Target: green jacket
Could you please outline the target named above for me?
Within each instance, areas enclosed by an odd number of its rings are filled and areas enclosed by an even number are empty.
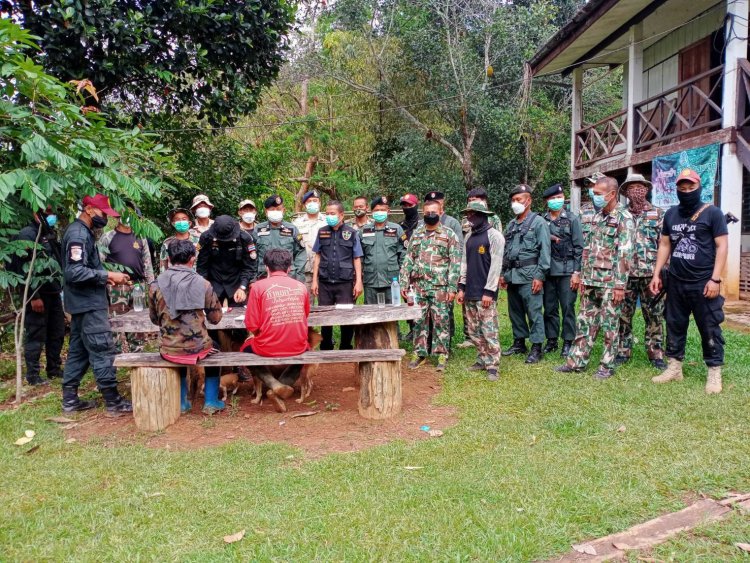
[[[562,210],[557,219],[553,220],[551,215],[548,211],[544,216],[549,228],[551,244],[551,256],[549,276],[568,276],[575,272],[580,272],[583,247],[583,236],[579,217],[569,211]]]
[[[360,239],[363,252],[363,284],[369,287],[382,288],[389,287],[393,278],[399,276],[400,268],[408,241],[400,225],[390,222],[385,223],[382,228],[377,228],[374,222],[369,222],[360,231]]]
[[[550,268],[550,233],[546,222],[543,217],[537,214],[529,214],[520,224],[517,219],[511,220],[506,228],[505,237],[506,242],[502,276],[507,284],[528,284],[534,280],[545,281],[547,275]],[[522,234],[524,222],[532,220],[532,222],[526,233]]]
[[[274,227],[267,221],[258,225],[252,235],[256,243],[257,255],[257,280],[266,277],[266,271],[263,261],[266,251],[272,248],[280,248],[289,250],[292,254],[292,268],[289,275],[293,278],[305,282],[305,267],[307,260],[307,254],[302,241],[302,237],[299,233],[297,227],[285,221]]]

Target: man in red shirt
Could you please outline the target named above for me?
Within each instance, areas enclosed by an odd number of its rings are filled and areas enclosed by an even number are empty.
[[[274,248],[267,251],[263,259],[267,272],[267,277],[255,282],[251,287],[247,302],[245,325],[249,334],[241,350],[261,356],[282,358],[302,354],[309,349],[307,320],[310,310],[309,295],[305,284],[288,276],[292,263],[292,254],[286,249]],[[303,366],[299,364],[287,366],[277,380],[266,366],[253,367],[253,373],[269,387],[268,397],[275,401],[275,396],[285,399],[291,397],[293,390],[292,386],[298,378]]]

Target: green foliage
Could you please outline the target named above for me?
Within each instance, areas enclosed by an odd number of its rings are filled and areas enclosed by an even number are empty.
[[[179,114],[186,110],[214,124],[230,122],[236,117],[253,110],[261,89],[272,81],[281,66],[287,33],[294,17],[294,3],[287,0],[255,0],[248,2],[237,0],[88,0],[43,0],[38,2],[10,2],[8,10],[24,27],[39,37],[44,54],[42,63],[46,70],[62,80],[89,78],[104,97],[105,109],[115,105],[122,109],[121,119],[137,124],[144,116],[156,113]]]

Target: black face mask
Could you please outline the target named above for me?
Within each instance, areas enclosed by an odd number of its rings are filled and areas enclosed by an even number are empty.
[[[682,215],[690,215],[695,212],[701,203],[701,189],[697,189],[690,192],[683,192],[677,191],[677,195],[679,202],[679,209]]]
[[[425,214],[424,217],[424,221],[426,225],[434,226],[435,225],[440,221],[440,215],[436,213],[432,212],[431,213]]]
[[[467,218],[472,227],[472,229],[476,229],[480,227],[487,222],[487,216],[482,214],[475,214]]]
[[[106,217],[95,215],[92,218],[92,224],[93,228],[97,229],[102,228],[106,226],[108,222]]]
[[[415,207],[404,207],[403,209],[404,215],[407,220],[412,220],[416,218],[418,214],[418,209],[415,205]]]

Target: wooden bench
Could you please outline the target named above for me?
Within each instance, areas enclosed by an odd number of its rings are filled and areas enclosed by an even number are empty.
[[[199,367],[230,367],[270,365],[357,363],[360,382],[359,405],[360,416],[370,419],[384,419],[393,417],[400,412],[402,398],[400,361],[406,351],[396,348],[364,349],[321,351],[312,351],[294,357],[273,358],[238,352],[223,352],[212,355],[197,363]],[[164,430],[180,417],[180,396],[179,367],[185,367],[165,360],[157,353],[133,353],[116,355],[114,366],[131,368],[131,387],[135,424],[140,430],[151,431]]]

